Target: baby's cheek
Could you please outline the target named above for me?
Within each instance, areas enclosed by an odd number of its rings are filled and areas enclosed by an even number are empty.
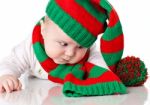
[[[60,50],[53,49],[49,49],[47,52],[47,55],[51,58],[57,58],[61,57],[62,53]]]
[[[76,57],[75,58],[77,62],[79,61],[85,56],[86,52],[80,51],[82,52],[77,52]]]

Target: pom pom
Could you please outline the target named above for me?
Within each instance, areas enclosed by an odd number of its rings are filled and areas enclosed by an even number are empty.
[[[126,57],[118,62],[116,69],[114,71],[115,74],[118,75],[118,76],[121,80],[126,86],[138,86],[143,85],[147,78],[147,68],[146,70],[144,62],[140,60],[140,59],[133,56],[129,57],[130,56]]]

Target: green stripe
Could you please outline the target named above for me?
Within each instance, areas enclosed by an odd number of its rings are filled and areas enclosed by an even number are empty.
[[[56,68],[53,70],[49,72],[49,76],[50,75],[54,77],[61,78],[59,79],[64,79],[65,78],[67,74],[72,73],[75,77],[79,79],[83,79],[84,73],[84,71],[79,69],[81,66],[80,64],[77,64],[73,66],[67,66],[64,64],[65,65],[60,65]]]
[[[39,61],[40,62],[41,62],[45,61],[48,57],[46,54],[44,50],[44,46],[41,44],[39,43],[41,42],[35,42],[37,43],[33,44],[33,48],[36,56]]]
[[[110,13],[112,9],[111,5],[110,4],[107,0],[100,0],[100,5],[104,8]]]
[[[123,52],[123,50],[122,50],[120,51],[119,51],[115,53],[102,53],[104,59],[108,66],[111,66],[115,64],[121,59]]]
[[[88,74],[88,78],[97,78],[103,74],[103,73],[107,71],[107,69],[99,66],[94,66],[90,71],[89,76]]]
[[[84,65],[76,64],[72,69],[72,74],[77,78],[81,80],[83,80],[84,75],[85,77],[85,72],[82,70],[80,70],[81,66],[82,66]]]
[[[65,78],[67,74],[71,72],[72,66],[67,66],[66,68],[66,65],[59,64],[56,68],[50,71],[49,74],[50,75],[54,77],[61,78],[59,79],[64,79]]]
[[[106,14],[103,13],[94,8],[93,4],[92,6],[90,0],[83,1],[81,0],[76,0],[76,2],[86,9],[90,14],[96,18],[99,22],[104,23],[105,22],[107,17]],[[87,1],[88,1],[88,2],[87,3]]]
[[[123,94],[127,93],[127,90],[125,86],[123,86],[125,85],[121,83],[116,81],[112,81],[114,82],[106,82],[94,84],[88,85],[77,85],[70,82],[65,82],[63,88],[63,92],[65,96],[70,97],[74,97],[89,96],[105,95],[111,95],[117,93]]]
[[[108,27],[105,32],[102,36],[103,39],[109,41],[114,39],[123,33],[122,28],[120,21],[118,21],[117,24],[116,24],[112,27]]]
[[[56,3],[54,0],[50,2],[49,2],[48,6],[46,10],[46,12],[49,18],[50,18],[58,25],[60,26],[58,27],[61,27],[65,33],[66,33],[73,39],[82,46],[85,47],[89,48],[87,47],[89,47],[95,42],[96,38],[97,37],[95,37],[85,28],[78,22],[74,19],[68,14],[63,11]]]

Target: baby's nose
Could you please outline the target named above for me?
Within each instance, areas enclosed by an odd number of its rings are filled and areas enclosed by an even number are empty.
[[[66,56],[70,57],[74,56],[75,52],[76,51],[72,49],[68,49],[65,53]]]

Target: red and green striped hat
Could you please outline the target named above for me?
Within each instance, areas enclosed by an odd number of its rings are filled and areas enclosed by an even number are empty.
[[[112,70],[114,69],[117,62],[121,59],[123,51],[124,43],[124,41],[122,29],[120,21],[116,12],[114,9],[107,0],[50,0],[48,4],[46,9],[46,13],[50,19],[54,22],[70,37],[75,41],[81,45],[81,46],[89,48],[96,40],[98,36],[102,34],[100,41],[100,50],[105,61],[109,68]]]

